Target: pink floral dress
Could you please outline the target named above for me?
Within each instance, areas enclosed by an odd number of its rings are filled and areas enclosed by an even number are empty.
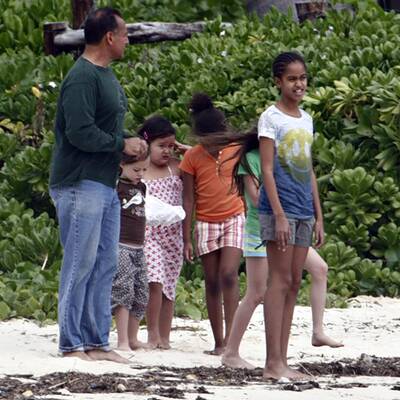
[[[148,279],[149,283],[154,282],[161,283],[163,287],[163,293],[169,300],[174,301],[176,285],[183,263],[183,244],[182,221],[168,226],[146,226],[144,251],[148,272]],[[179,176],[173,174],[169,167],[170,176],[151,180],[145,180],[147,192],[163,201],[172,205],[182,205],[183,184]]]

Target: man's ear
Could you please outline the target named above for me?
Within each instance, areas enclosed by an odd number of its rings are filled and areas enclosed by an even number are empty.
[[[105,34],[105,40],[107,44],[111,45],[113,42],[113,35],[114,35],[112,31],[110,31]]]

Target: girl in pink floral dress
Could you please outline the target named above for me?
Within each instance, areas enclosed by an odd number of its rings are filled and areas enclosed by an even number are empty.
[[[178,279],[183,262],[183,251],[182,222],[166,226],[147,226],[146,230],[144,251],[148,270],[149,294],[149,301],[146,315],[149,347],[170,349],[169,339],[174,309],[175,291]],[[172,205],[182,205],[182,194],[183,188],[178,167],[179,161],[172,157],[174,150],[182,150],[182,146],[176,142],[175,130],[168,120],[159,116],[155,116],[146,120],[137,134],[149,143],[150,151],[150,165],[144,176],[144,182],[147,188],[147,193],[156,197],[163,201]]]

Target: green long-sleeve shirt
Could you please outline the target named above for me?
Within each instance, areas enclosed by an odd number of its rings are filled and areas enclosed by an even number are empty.
[[[53,155],[50,173],[50,186],[65,186],[86,179],[96,181],[115,188],[117,178],[120,159],[124,145],[123,138],[123,124],[127,103],[125,95],[111,68],[97,66],[81,57],[76,62],[67,75],[61,87],[60,96],[58,100],[55,128],[55,135],[56,141],[53,151]]]

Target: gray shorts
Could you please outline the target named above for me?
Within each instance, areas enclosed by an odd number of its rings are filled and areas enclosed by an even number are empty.
[[[291,237],[289,241],[288,240],[288,245],[292,245],[302,247],[309,247],[312,245],[314,222],[315,224],[315,220],[312,216],[312,218],[304,220],[293,218],[287,218],[288,220],[291,232]],[[263,214],[260,213],[259,216],[261,233],[261,240],[267,242],[276,240],[275,229],[275,218],[273,215]]]

